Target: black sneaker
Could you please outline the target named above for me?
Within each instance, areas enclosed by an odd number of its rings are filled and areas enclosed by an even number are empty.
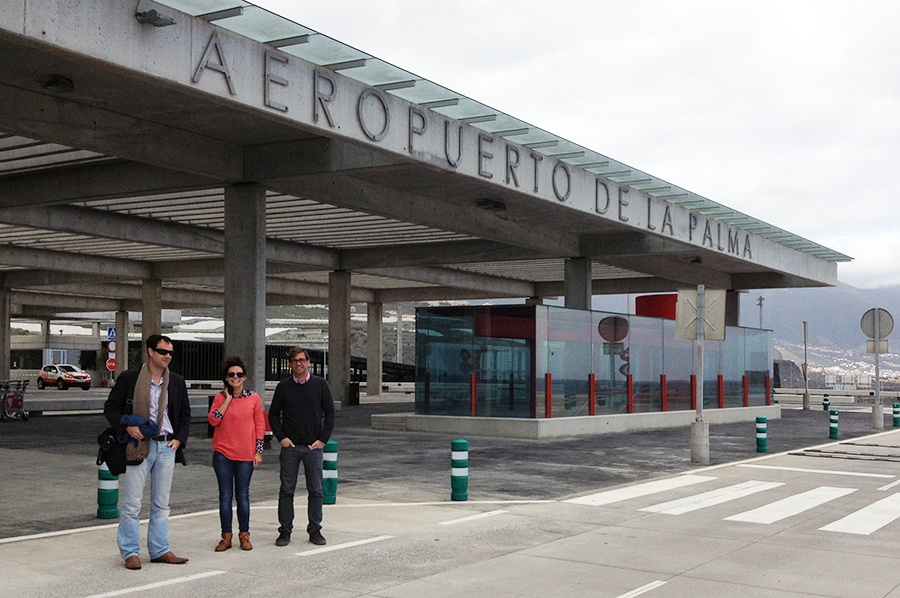
[[[319,529],[315,531],[310,533],[309,536],[309,541],[314,544],[321,546],[326,544],[326,541]]]
[[[281,532],[275,543],[277,547],[278,546],[287,546],[290,542],[290,533]]]

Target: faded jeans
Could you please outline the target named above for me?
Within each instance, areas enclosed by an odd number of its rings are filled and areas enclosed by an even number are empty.
[[[294,447],[282,447],[280,454],[280,479],[281,483],[278,503],[279,533],[291,533],[293,528],[294,510],[294,494],[298,477],[300,464],[303,463],[308,499],[308,521],[307,532],[311,533],[321,529],[323,505],[322,476],[323,460],[323,451],[319,449],[310,449],[302,444]]]
[[[126,559],[131,556],[138,556],[140,552],[140,520],[141,502],[148,475],[151,483],[151,505],[147,543],[151,559],[159,557],[169,551],[168,537],[169,500],[175,464],[175,451],[168,446],[166,442],[151,440],[149,454],[140,465],[128,465],[124,477],[122,505],[117,535],[117,540],[121,556]]]

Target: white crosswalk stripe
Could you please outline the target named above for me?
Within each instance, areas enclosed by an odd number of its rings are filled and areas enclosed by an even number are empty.
[[[784,485],[780,482],[765,482],[752,480],[730,486],[684,498],[666,502],[640,509],[642,511],[674,515],[678,515],[727,502]]]
[[[563,502],[596,506],[600,506],[680,488],[717,479],[715,477],[696,475],[684,475],[677,477],[643,483],[632,486],[602,492],[591,495],[564,500]]]
[[[894,494],[867,506],[841,519],[820,528],[819,530],[862,535],[868,535],[887,525],[900,517],[900,494]]]
[[[788,497],[758,508],[731,516],[725,518],[725,520],[765,524],[770,524],[799,514],[828,502],[857,491],[853,488],[844,488],[823,486],[812,490]]]

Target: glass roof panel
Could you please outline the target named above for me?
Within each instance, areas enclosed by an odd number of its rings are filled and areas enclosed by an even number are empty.
[[[318,65],[329,65],[363,59],[367,62],[361,67],[340,70],[342,74],[373,86],[416,80],[415,86],[388,90],[391,94],[419,105],[450,100],[451,104],[429,106],[434,110],[451,118],[461,120],[488,132],[498,132],[528,128],[527,134],[511,135],[510,139],[527,146],[545,155],[554,156],[576,166],[582,166],[590,172],[620,180],[626,185],[630,181],[651,195],[691,209],[720,215],[721,219],[788,247],[792,247],[834,262],[850,261],[850,257],[736,211],[609,158],[473,100],[299,24],[242,0],[158,0],[163,4],[194,16],[240,7],[244,7],[243,15],[214,21],[217,25],[261,42],[269,42],[300,35],[310,35],[309,43],[280,47],[282,51]]]
[[[246,6],[243,11],[243,15],[214,21],[215,24],[229,30],[244,36],[264,43],[314,33],[314,31],[286,19],[280,18],[267,10],[254,6]]]
[[[346,75],[356,80],[372,86],[377,86],[419,79],[416,76],[400,68],[376,58],[371,58],[366,61],[365,67],[356,68],[342,72]]]
[[[228,9],[239,7],[247,7],[252,5],[250,3],[240,0],[165,0],[160,3],[193,16],[201,15]]]
[[[292,46],[281,49],[287,53],[298,57],[318,65],[329,65],[361,59],[371,59],[370,55],[321,34],[314,34],[310,36],[309,43]],[[354,69],[343,70],[341,74],[348,75]]]

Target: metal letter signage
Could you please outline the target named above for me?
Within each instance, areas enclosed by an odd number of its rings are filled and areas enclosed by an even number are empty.
[[[214,31],[210,39],[203,56],[196,70],[192,80],[194,83],[198,83],[203,72],[207,67],[221,73],[225,76],[229,90],[232,95],[236,95],[236,91],[232,80],[232,76],[225,57],[225,54],[219,42],[218,31]],[[220,63],[211,62],[213,50],[215,50]]]
[[[469,116],[460,121],[436,111],[438,107],[458,105],[460,98],[448,97],[435,102],[413,103],[385,88],[379,88],[298,57],[288,55],[230,31],[197,23],[193,35],[198,36],[194,49],[205,48],[193,74],[184,72],[182,83],[200,83],[206,93],[227,97],[252,109],[265,108],[303,128],[359,144],[378,144],[380,152],[413,159],[489,184],[502,187],[501,191],[528,194],[545,201],[561,202],[591,218],[601,218],[735,258],[752,261],[756,255],[767,255],[768,241],[735,226],[666,200],[667,195],[660,195],[609,178],[623,173],[610,166],[610,161],[562,161],[564,154],[541,153],[539,148],[556,146],[556,141],[548,140],[522,145],[472,125],[496,118],[496,114]],[[229,92],[215,80],[200,81],[207,67],[223,75]],[[390,125],[398,119],[408,127],[402,134]],[[565,154],[572,158],[581,152]]]

